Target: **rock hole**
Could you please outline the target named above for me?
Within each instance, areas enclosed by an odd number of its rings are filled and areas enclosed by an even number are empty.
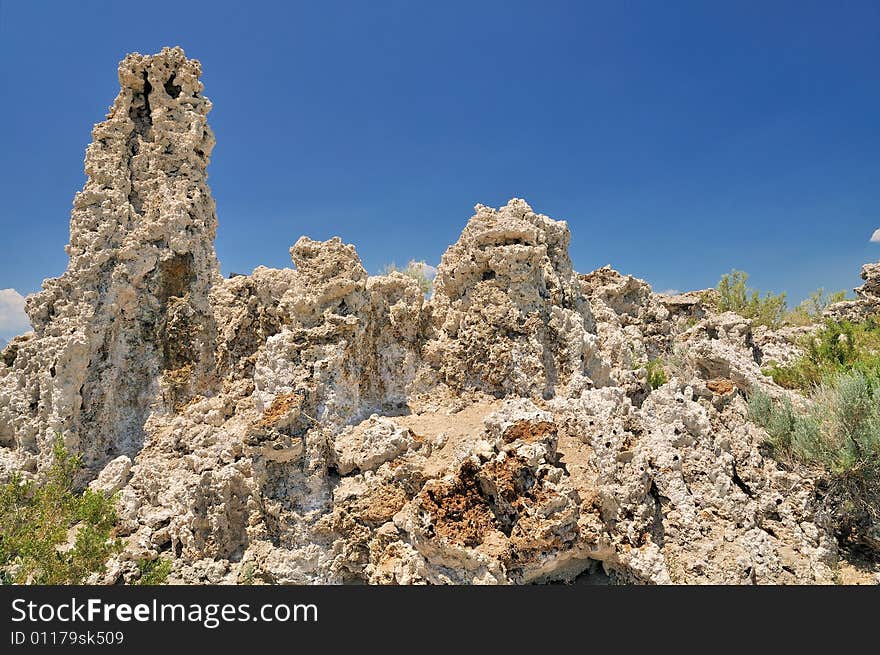
[[[654,500],[653,524],[651,528],[651,537],[655,545],[662,548],[665,541],[665,528],[663,524],[664,513],[663,515],[662,496],[657,486],[655,481],[652,480],[648,495]]]
[[[175,84],[175,74],[172,74],[170,78],[164,83],[164,88],[167,94],[172,98],[176,98],[180,95],[181,91],[181,86]]]
[[[134,93],[129,110],[129,117],[134,125],[134,131],[128,136],[127,145],[130,159],[139,153],[139,138],[146,138],[148,132],[152,125],[151,109],[149,99],[152,88],[145,71],[143,77],[144,88],[142,93]],[[129,160],[129,177],[130,187],[128,199],[131,206],[136,214],[142,214],[143,202],[135,187],[135,179],[133,167]]]
[[[568,584],[574,585],[595,586],[605,586],[612,585],[613,581],[604,568],[601,562],[594,560],[587,560],[585,570],[574,577]]]
[[[129,109],[129,118],[133,121],[135,128],[135,134],[145,136],[148,129],[152,126],[151,105],[150,107],[149,95],[152,91],[152,87],[148,79],[146,71],[143,76],[144,89],[142,93],[135,93]]]
[[[732,466],[732,480],[736,486],[740,488],[749,498],[753,498],[754,494],[747,484],[742,480],[738,474],[737,469],[735,461]]]

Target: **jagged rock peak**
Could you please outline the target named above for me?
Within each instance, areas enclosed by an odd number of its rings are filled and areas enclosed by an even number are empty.
[[[498,210],[479,204],[474,207],[475,213],[468,222],[457,243],[450,247],[442,258],[435,282],[436,294],[454,299],[463,291],[470,288],[480,279],[494,279],[499,276],[505,281],[535,289],[549,300],[561,305],[574,306],[579,296],[577,280],[569,256],[570,233],[566,221],[557,221],[534,212],[525,200],[514,198]],[[476,255],[473,266],[461,267],[462,255]],[[540,265],[537,270],[515,265],[529,259]],[[501,259],[511,259],[510,265],[503,265]]]
[[[876,304],[880,299],[880,262],[870,263],[864,265],[861,270],[861,277],[866,283],[855,290],[859,296]]]
[[[514,198],[498,211],[479,204],[458,241],[445,252],[439,265],[432,302],[435,336],[425,349],[426,359],[439,370],[441,380],[454,389],[475,389],[497,394],[518,394],[537,397],[551,397],[564,387],[570,391],[609,383],[608,369],[597,356],[595,325],[588,301],[584,298],[568,254],[570,235],[567,224],[533,212],[524,200]]]
[[[825,316],[836,320],[848,320],[856,323],[871,317],[876,317],[880,300],[880,262],[863,264],[860,275],[865,284],[854,289],[857,298],[853,300],[845,300],[834,304],[826,309]]]
[[[176,285],[173,279],[157,280],[158,262],[166,263],[164,268],[208,269],[213,276],[219,270],[213,248],[217,222],[214,203],[206,183],[206,170],[215,139],[206,122],[211,103],[201,95],[200,62],[186,59],[181,48],[164,48],[159,55],[145,56],[136,53],[126,57],[118,66],[121,89],[104,122],[95,125],[85,159],[86,185],[75,197],[70,222],[69,266],[62,279],[44,282],[44,292],[28,299],[27,310],[38,335],[44,330],[50,318],[63,314],[62,307],[76,300],[93,298],[89,291],[104,286],[99,283],[127,281],[136,286]],[[112,294],[121,313],[136,311],[141,302],[136,296]],[[174,288],[156,289],[156,296],[174,295]]]
[[[121,88],[104,122],[95,125],[85,159],[86,184],[74,199],[70,221],[69,266],[61,277],[44,281],[43,290],[27,299],[26,310],[36,331],[33,339],[18,346],[13,374],[4,377],[0,408],[0,434],[12,437],[24,451],[46,451],[38,446],[61,432],[71,447],[84,453],[86,462],[98,464],[120,455],[135,455],[143,440],[143,425],[165,372],[172,371],[175,390],[191,390],[208,384],[214,327],[208,300],[210,288],[220,277],[213,245],[217,222],[206,171],[215,139],[206,121],[211,104],[202,94],[199,61],[187,59],[180,48],[166,48],[156,55],[130,54],[120,63],[118,72]]]

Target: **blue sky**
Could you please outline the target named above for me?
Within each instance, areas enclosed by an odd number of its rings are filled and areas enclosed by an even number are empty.
[[[203,64],[206,93],[216,106],[209,119],[218,139],[209,171],[220,223],[216,246],[224,272],[250,272],[256,265],[289,266],[288,247],[302,234],[323,239],[335,235],[355,244],[369,271],[414,257],[435,264],[460,232],[475,203],[499,206],[513,196],[526,198],[536,211],[570,222],[574,267],[585,272],[606,264],[648,280],[657,290],[705,288],[733,267],[751,272],[754,287],[787,292],[795,302],[817,287],[852,288],[862,263],[880,258],[880,245],[868,240],[880,223],[880,5],[876,2],[309,2],[60,2],[0,0],[0,127],[4,153],[0,163],[0,287],[26,294],[65,269],[71,199],[84,182],[82,160],[93,123],[102,120],[118,89],[116,65],[127,51],[155,52],[165,45],[180,45]]]

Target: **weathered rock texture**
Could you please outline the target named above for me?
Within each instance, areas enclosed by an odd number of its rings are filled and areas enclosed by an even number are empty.
[[[425,360],[437,370],[441,380],[455,390],[475,389],[499,395],[509,394],[549,398],[559,392],[574,393],[586,388],[610,383],[607,366],[597,356],[597,337],[589,304],[585,299],[568,255],[570,234],[566,224],[534,213],[524,200],[514,199],[498,211],[479,204],[457,243],[450,247],[441,260],[429,309],[433,325],[424,352]]]
[[[139,560],[170,557],[174,580],[193,583],[519,583],[563,581],[658,583],[809,583],[833,581],[838,555],[833,526],[821,509],[815,482],[763,456],[764,434],[746,420],[744,391],[758,385],[774,395],[786,394],[760,372],[767,359],[791,356],[792,335],[755,334],[746,318],[709,311],[698,294],[656,295],[647,283],[607,268],[580,277],[571,267],[567,224],[541,215],[517,198],[498,210],[478,205],[459,240],[444,254],[430,299],[405,275],[368,276],[351,244],[300,238],[290,250],[295,268],[220,278],[213,248],[216,219],[205,175],[213,140],[205,119],[211,104],[201,95],[200,66],[177,49],[166,49],[156,56],[127,56],[118,69],[122,90],[85,156],[88,181],[73,203],[68,271],[27,301],[35,334],[12,341],[0,358],[0,476],[18,470],[40,477],[56,430],[87,462],[82,483],[119,496],[120,533],[126,545],[101,582],[137,579]],[[660,357],[670,381],[652,390],[644,367]],[[872,274],[862,296],[876,302]]]
[[[45,280],[42,292],[28,298],[26,308],[35,332],[32,339],[16,341],[0,386],[0,443],[25,453],[44,454],[56,431],[61,431],[69,448],[82,452],[88,464],[97,467],[117,455],[137,456],[145,441],[144,423],[163,390],[169,403],[201,384],[212,369],[214,330],[207,294],[220,275],[212,243],[216,228],[215,206],[206,183],[206,166],[215,141],[205,120],[211,103],[201,95],[200,63],[186,59],[181,49],[167,50],[156,56],[129,55],[118,68],[121,89],[105,121],[95,126],[85,160],[87,183],[75,197],[71,220],[68,269],[60,278]]]
[[[861,277],[864,281],[863,285],[854,289],[857,297],[855,300],[848,300],[836,303],[826,310],[826,315],[830,318],[841,320],[860,321],[870,317],[875,317],[880,306],[880,262],[865,264],[861,270]]]

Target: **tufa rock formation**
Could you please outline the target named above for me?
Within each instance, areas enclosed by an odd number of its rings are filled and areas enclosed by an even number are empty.
[[[442,257],[429,310],[432,326],[423,354],[425,359],[438,372],[440,381],[457,391],[478,390],[491,394],[549,398],[559,393],[577,394],[580,390],[610,383],[608,369],[597,355],[595,323],[568,255],[570,235],[566,224],[534,213],[525,201],[514,199],[499,211],[479,205],[459,239]]]
[[[0,443],[34,455],[46,453],[56,431],[61,431],[68,447],[83,454],[86,462],[96,467],[121,454],[134,458],[145,444],[144,425],[163,376],[177,389],[196,387],[196,379],[206,380],[213,368],[214,322],[207,295],[220,276],[213,243],[217,223],[212,199],[206,183],[206,169],[214,141],[206,120],[211,104],[201,93],[199,62],[187,60],[177,48],[155,56],[129,55],[119,67],[120,91],[105,122],[96,125],[84,160],[88,181],[75,197],[71,220],[68,269],[60,278],[45,280],[42,291],[28,299],[26,308],[35,332],[31,339],[17,341],[6,361],[7,370],[0,393]]]
[[[840,553],[815,480],[784,468],[761,452],[765,433],[747,421],[743,391],[757,386],[776,396],[787,394],[760,372],[766,349],[790,353],[794,345],[771,334],[754,335],[749,321],[733,314],[716,315],[694,294],[658,296],[645,282],[606,268],[581,276],[571,268],[568,225],[537,214],[521,199],[497,210],[479,205],[459,239],[444,255],[429,300],[415,281],[399,273],[369,277],[351,244],[300,238],[291,249],[293,269],[258,268],[250,275],[222,279],[212,245],[217,222],[205,175],[214,140],[205,120],[211,105],[202,95],[199,64],[174,47],[152,56],[130,55],[119,66],[121,91],[86,154],[87,185],[73,200],[68,270],[27,301],[35,333],[14,339],[0,357],[0,478],[18,470],[38,478],[48,463],[55,432],[85,458],[82,485],[117,493],[123,549],[97,583],[137,580],[139,559],[172,558],[172,581],[189,583],[523,583],[557,581],[644,583],[831,583]],[[646,379],[646,362],[660,356],[669,362],[670,381],[653,390]],[[862,299],[878,304],[871,274]]]
[[[861,278],[865,281],[863,285],[854,289],[857,298],[853,300],[847,300],[831,305],[824,314],[829,318],[837,320],[847,320],[855,322],[861,321],[875,314],[880,303],[880,262],[865,264],[861,270]]]

